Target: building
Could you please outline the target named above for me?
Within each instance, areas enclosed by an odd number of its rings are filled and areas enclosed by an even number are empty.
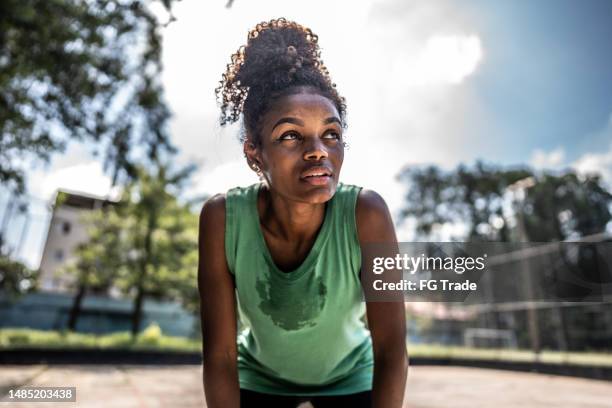
[[[83,218],[90,212],[115,203],[115,201],[100,197],[64,190],[58,190],[54,202],[51,219],[40,265],[40,290],[47,292],[68,292],[70,283],[68,276],[57,276],[56,272],[62,267],[74,259],[74,252],[78,245],[88,240],[87,226]]]

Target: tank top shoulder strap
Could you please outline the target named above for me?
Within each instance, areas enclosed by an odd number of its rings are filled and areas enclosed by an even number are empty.
[[[236,187],[229,190],[226,194],[225,247],[226,258],[230,272],[235,275],[236,259],[239,243],[239,239],[254,239],[256,231],[253,229],[254,223],[249,219],[252,215],[252,209],[249,207],[255,202],[257,193],[260,185],[258,183],[245,187]]]
[[[349,184],[339,183],[334,199],[335,211],[340,215],[335,219],[345,224],[344,225],[353,228],[356,233],[356,222],[355,213],[356,205],[359,193],[362,188],[358,186]]]
[[[355,271],[357,271],[357,278],[359,278],[358,274],[361,267],[361,252],[356,223],[356,206],[359,193],[363,187],[349,184],[339,183],[334,199],[334,212],[332,229],[335,235],[334,239],[338,242],[344,242],[349,247],[345,248],[346,254],[350,254],[351,260]]]

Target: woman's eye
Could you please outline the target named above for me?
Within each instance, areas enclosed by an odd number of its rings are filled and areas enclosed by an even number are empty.
[[[331,139],[340,140],[341,137],[339,133],[335,132],[328,132],[330,133],[326,133],[323,137],[327,139]]]
[[[298,134],[293,132],[289,132],[284,134],[279,137],[279,140],[295,140],[299,138],[299,136]]]

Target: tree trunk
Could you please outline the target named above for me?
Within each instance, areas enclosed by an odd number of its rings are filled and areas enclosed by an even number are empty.
[[[150,260],[152,245],[152,239],[153,233],[156,228],[156,220],[157,214],[153,210],[148,217],[147,230],[144,241],[144,249],[143,254],[140,260],[140,271],[136,285],[137,289],[136,297],[134,301],[132,320],[132,326],[131,330],[132,336],[136,336],[139,332],[142,319],[142,313],[143,301],[145,293],[144,287],[144,283],[147,276],[147,271]]]
[[[134,338],[139,333],[142,319],[142,311],[144,296],[145,295],[144,284],[147,274],[148,258],[149,252],[145,250],[145,254],[140,261],[140,270],[136,284],[136,296],[133,303],[132,320],[131,333]],[[147,234],[145,241],[145,247],[147,247],[146,242],[150,240],[150,234]]]
[[[134,302],[133,306],[132,323],[131,331],[133,338],[139,333],[142,319],[142,308],[144,296],[144,290],[141,285],[137,289],[137,293]]]
[[[72,306],[70,312],[67,328],[72,331],[75,331],[78,318],[81,312],[81,307],[83,299],[86,293],[86,284],[80,284],[76,296],[74,297]]]

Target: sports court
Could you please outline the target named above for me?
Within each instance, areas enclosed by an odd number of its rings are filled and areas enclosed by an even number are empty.
[[[517,407],[528,408],[577,408],[581,407],[598,408],[611,408],[612,383],[608,382],[575,378],[505,371],[455,367],[416,366],[410,368],[405,408],[471,408],[480,407],[513,408]],[[75,386],[77,390],[77,403],[45,403],[44,407],[112,407],[135,408],[179,407],[186,408],[205,407],[201,381],[201,368],[197,366],[51,366],[37,365],[33,366],[5,366],[1,367],[0,386],[4,392],[9,384],[25,384],[35,386]],[[20,408],[41,408],[40,403],[24,403],[0,403],[0,406]]]

